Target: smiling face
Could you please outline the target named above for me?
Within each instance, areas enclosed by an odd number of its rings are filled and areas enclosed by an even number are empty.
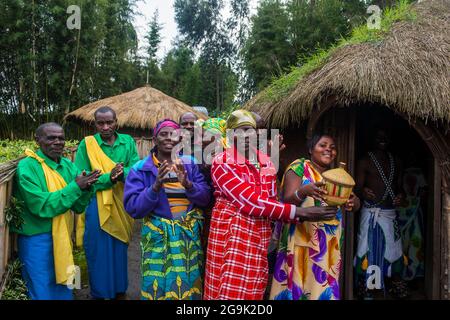
[[[336,157],[337,153],[335,143],[331,137],[327,136],[322,136],[319,140],[313,147],[310,151],[312,161],[323,167],[329,167]]]
[[[36,141],[40,148],[43,153],[49,158],[56,162],[61,158],[64,150],[65,142],[65,137],[64,132],[62,128],[57,126],[50,126],[43,129],[42,133],[36,137]]]
[[[176,132],[177,130],[171,127],[163,127],[159,132],[154,141],[158,151],[164,154],[170,154],[175,146],[179,143],[180,139],[179,134]]]
[[[96,115],[95,122],[95,126],[98,133],[100,133],[102,139],[105,140],[109,140],[114,134],[116,130],[117,126],[117,120],[112,112],[105,112],[103,113],[99,113]]]

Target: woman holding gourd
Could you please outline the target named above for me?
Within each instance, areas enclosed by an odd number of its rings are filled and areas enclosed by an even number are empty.
[[[334,220],[314,222],[306,221],[295,223],[278,223],[275,230],[275,234],[279,241],[278,251],[273,278],[270,298],[276,300],[340,300],[339,278],[341,267],[341,255],[340,251],[342,230],[342,210],[353,212],[360,208],[360,200],[352,193],[349,200],[340,208]],[[298,159],[288,166],[284,175],[282,183],[282,201],[304,207],[319,206],[326,205],[324,197],[326,193],[323,187],[322,173],[328,170],[335,159],[337,154],[335,143],[332,137],[323,134],[314,136],[308,143],[308,150],[310,154],[310,160]]]

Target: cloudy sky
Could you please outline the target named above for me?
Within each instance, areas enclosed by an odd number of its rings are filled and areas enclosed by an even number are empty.
[[[144,42],[144,37],[148,29],[148,24],[152,17],[155,10],[159,9],[159,19],[163,26],[162,33],[163,37],[157,57],[162,58],[166,52],[170,50],[172,46],[172,41],[177,34],[177,27],[174,18],[174,11],[173,6],[174,0],[139,0],[137,4],[137,10],[138,14],[135,18],[135,27],[138,33],[140,47],[142,47]],[[252,14],[256,12],[256,8],[258,0],[251,0],[251,10]]]

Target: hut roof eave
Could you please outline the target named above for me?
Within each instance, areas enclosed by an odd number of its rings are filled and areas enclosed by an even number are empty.
[[[352,38],[314,57],[307,63],[275,81],[246,104],[245,108],[260,113],[272,127],[285,128],[301,122],[310,116],[314,109],[331,96],[336,98],[335,103],[344,106],[356,103],[379,103],[413,118],[436,121],[450,124],[450,59],[448,54],[450,47],[450,1],[429,0],[422,3],[405,6],[398,10],[402,10],[388,30],[376,42],[372,37],[359,43]],[[359,27],[360,32],[365,27]],[[380,35],[374,34],[375,39]]]

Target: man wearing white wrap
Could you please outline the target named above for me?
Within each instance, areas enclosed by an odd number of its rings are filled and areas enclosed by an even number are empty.
[[[385,289],[385,278],[389,278],[389,292],[396,298],[406,298],[408,294],[406,283],[400,279],[404,266],[404,258],[396,208],[405,200],[402,190],[401,161],[388,151],[389,137],[385,130],[380,129],[375,131],[374,144],[374,149],[359,161],[357,168],[356,186],[355,191],[364,202],[361,212],[359,230],[357,240],[357,251],[355,264],[358,281],[358,295],[366,299],[371,297],[371,289]],[[368,288],[368,282],[378,283],[380,287]],[[379,273],[379,279],[371,279]]]

